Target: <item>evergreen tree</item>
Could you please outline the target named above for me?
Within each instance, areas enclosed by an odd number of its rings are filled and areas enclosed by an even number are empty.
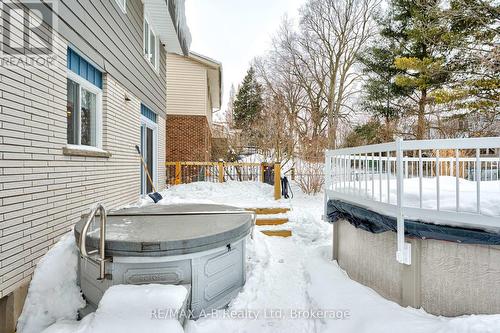
[[[262,99],[262,89],[259,83],[257,82],[254,68],[250,67],[237,93],[234,101],[233,110],[234,124],[236,128],[248,130],[252,124],[261,114],[263,102]]]
[[[448,86],[435,92],[433,96],[436,103],[455,111],[453,116],[462,118],[477,115],[486,120],[485,125],[497,121],[500,114],[500,76],[499,71],[500,65],[499,48],[500,36],[498,26],[498,22],[500,15],[500,3],[489,2],[481,0],[451,0],[448,7],[443,11],[443,15],[450,26],[450,30],[446,36],[454,50],[451,60],[453,67],[453,79]],[[498,131],[488,135],[499,135]],[[463,111],[457,114],[456,110]]]
[[[360,56],[362,64],[364,65],[364,73],[368,75],[363,88],[362,103],[362,108],[372,115],[373,119],[385,124],[381,129],[380,138],[385,142],[394,140],[395,121],[402,115],[407,113],[407,105],[404,101],[410,98],[411,91],[395,84],[395,77],[402,73],[394,66],[395,52],[393,43],[388,44],[383,40],[378,40],[377,46],[373,46],[364,54]]]
[[[429,134],[428,116],[431,112],[430,104],[436,105],[440,111],[444,111],[443,104],[449,104],[454,113],[459,109],[470,111],[474,109],[485,111],[498,110],[499,96],[498,56],[494,56],[495,44],[498,40],[498,28],[494,26],[498,19],[499,7],[480,0],[422,0],[418,1],[392,0],[386,15],[379,22],[381,39],[362,59],[366,70],[370,75],[365,85],[364,107],[376,117],[383,117],[387,123],[393,117],[416,117],[415,139],[425,139]]]

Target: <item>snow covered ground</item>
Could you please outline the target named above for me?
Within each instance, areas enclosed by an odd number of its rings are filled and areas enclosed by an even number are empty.
[[[205,202],[229,204],[247,207],[286,206],[293,210],[287,214],[290,221],[286,226],[293,231],[293,236],[287,239],[266,237],[257,231],[247,246],[247,282],[243,290],[227,309],[218,311],[205,318],[188,322],[185,329],[188,333],[229,332],[265,333],[270,332],[311,332],[370,333],[384,332],[427,333],[452,333],[458,332],[477,333],[500,332],[500,316],[469,316],[451,319],[429,315],[422,310],[402,307],[381,297],[374,291],[353,281],[330,259],[331,245],[331,226],[321,221],[323,207],[322,196],[309,197],[301,193],[294,186],[295,198],[276,202],[272,198],[272,187],[263,184],[230,182],[222,184],[200,183],[176,186],[163,192],[164,199],[161,204],[188,202]],[[143,309],[151,305],[146,298],[136,298],[132,301],[127,296],[128,290],[113,290],[111,296],[112,302],[102,301],[96,313],[88,316],[81,322],[74,321],[77,308],[81,305],[81,297],[75,290],[75,275],[77,252],[69,235],[49,252],[38,266],[30,288],[19,331],[21,333],[84,333],[95,332],[90,327],[107,327],[107,333],[133,332],[120,321],[132,320],[130,312],[123,310],[131,303],[141,302]],[[141,332],[156,332],[158,323],[138,318],[142,325]],[[54,274],[65,274],[71,278],[64,283]],[[63,269],[58,265],[63,260],[69,264]],[[150,205],[149,199],[144,199],[139,205]],[[105,308],[108,315],[100,315],[101,308]],[[121,303],[115,304],[116,299],[122,299]],[[62,291],[53,293],[58,287]]]

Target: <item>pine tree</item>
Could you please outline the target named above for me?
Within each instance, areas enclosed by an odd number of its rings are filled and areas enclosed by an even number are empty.
[[[257,82],[254,68],[250,67],[236,95],[234,102],[233,108],[234,124],[236,128],[248,130],[251,125],[261,114],[263,102],[262,99],[262,89],[259,83]]]
[[[437,110],[443,112],[445,103],[449,105],[448,113],[457,113],[458,108],[466,112],[477,110],[485,112],[498,111],[500,82],[498,74],[498,56],[494,56],[495,44],[498,39],[498,28],[495,28],[495,20],[498,20],[499,7],[481,0],[423,0],[417,1],[391,0],[387,14],[379,21],[380,31],[380,40],[363,58],[363,62],[370,77],[364,87],[365,93],[363,106],[375,116],[388,120],[393,117],[400,117],[406,119],[416,116],[416,127],[413,134],[416,139],[425,139],[429,132],[428,116],[432,112],[430,106],[438,106]],[[383,100],[391,101],[383,106]]]
[[[407,103],[403,102],[409,99],[411,91],[395,84],[395,77],[403,72],[395,67],[394,62],[396,50],[393,43],[387,43],[383,40],[378,39],[376,46],[371,47],[366,53],[360,56],[362,64],[364,65],[364,73],[369,75],[364,83],[361,107],[370,114],[374,119],[385,124],[381,129],[380,138],[385,142],[394,140],[395,121],[401,116],[407,113]]]
[[[498,122],[500,114],[500,60],[498,43],[500,39],[500,35],[498,27],[498,19],[500,15],[500,3],[488,2],[480,0],[451,0],[448,7],[442,12],[451,29],[446,37],[453,46],[454,51],[451,60],[453,67],[453,79],[448,86],[435,92],[433,96],[436,103],[455,112],[452,117],[464,119],[472,116],[477,120],[482,119],[483,126],[489,129],[491,123]],[[496,126],[493,132],[475,133],[469,129],[467,135],[500,135]],[[478,129],[482,126],[473,126]]]

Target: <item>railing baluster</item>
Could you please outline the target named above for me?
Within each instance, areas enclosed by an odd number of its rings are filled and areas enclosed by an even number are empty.
[[[374,152],[372,152],[371,159],[371,172],[372,190],[372,200],[374,200],[374,193],[375,189],[374,178],[375,157]]]
[[[364,171],[365,189],[365,193],[367,196],[368,192],[368,159],[368,155],[366,152],[365,156],[364,167]]]
[[[390,164],[390,160],[389,156],[390,152],[388,150],[387,152],[387,157],[386,155],[387,160],[386,164],[387,174],[387,203],[391,204],[390,203],[390,168],[391,168]]]
[[[349,182],[348,184],[349,188],[349,192],[351,189],[352,178],[351,167],[351,155],[352,157],[351,153],[349,156],[348,164],[348,168]]]
[[[382,174],[383,170],[382,157],[382,152],[379,152],[379,163],[378,167],[379,175],[379,201],[381,202],[383,201],[382,196]]]
[[[419,207],[422,208],[423,206],[423,174],[422,155],[422,150],[418,150],[418,156],[419,160],[418,165],[419,163]]]
[[[456,188],[456,211],[459,212],[460,208],[460,202],[459,183],[459,178],[460,180],[459,173],[459,150],[457,149],[455,149],[455,168]]]
[[[343,162],[344,160],[344,182],[343,187],[344,191],[345,191],[347,184],[347,157],[346,155],[342,155],[344,156]]]
[[[476,175],[476,180],[477,208],[477,213],[480,214],[481,212],[481,168],[480,153],[480,149],[476,147],[476,167],[475,171]]]
[[[358,186],[358,193],[361,194],[361,188],[362,184],[361,177],[361,166],[362,162],[361,155],[362,157],[361,153],[360,153],[357,158],[358,160],[357,176]]]
[[[440,152],[439,150],[440,149],[436,150],[436,185],[437,211],[440,211]]]

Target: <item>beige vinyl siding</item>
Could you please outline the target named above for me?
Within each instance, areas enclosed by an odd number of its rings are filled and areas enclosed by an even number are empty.
[[[207,116],[208,105],[207,70],[203,65],[188,58],[170,53],[167,56],[167,115],[202,115]]]
[[[53,68],[31,67],[27,70],[17,67],[11,68],[0,66],[0,298],[8,294],[29,280],[37,262],[62,235],[70,231],[74,223],[96,203],[101,202],[111,208],[134,202],[140,197],[140,160],[133,146],[140,143],[140,100],[107,73],[103,77],[103,149],[113,154],[110,158],[67,156],[62,153],[67,141],[66,100],[66,85],[67,81],[66,64],[67,41],[56,35],[55,48],[56,63]],[[158,178],[160,183],[164,183],[165,129],[165,119],[159,116],[158,127],[160,144],[158,151],[160,171]]]

